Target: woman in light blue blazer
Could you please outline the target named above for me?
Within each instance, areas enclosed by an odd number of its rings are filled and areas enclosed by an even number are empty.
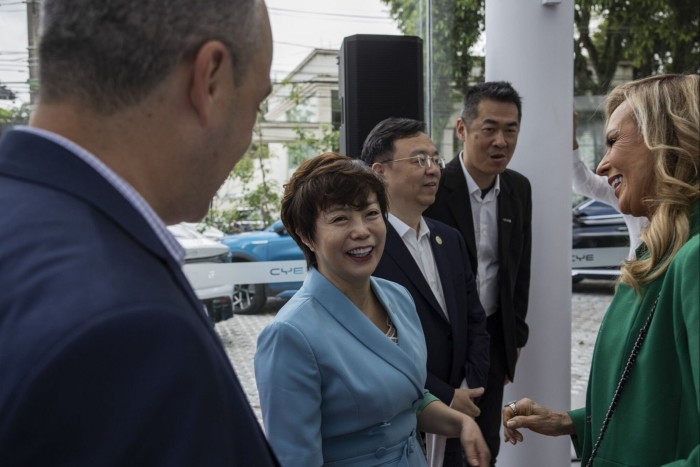
[[[255,360],[255,370],[266,434],[282,466],[426,466],[426,459],[417,438],[418,430],[460,438],[471,465],[489,465],[488,449],[473,419],[449,408],[425,391],[426,367],[426,348],[421,326],[409,293],[400,285],[371,276],[380,259],[385,244],[387,201],[383,183],[362,161],[327,152],[302,164],[286,186],[282,206],[282,219],[287,229],[303,250],[309,266],[309,272],[303,286],[279,312],[276,318],[260,335]]]

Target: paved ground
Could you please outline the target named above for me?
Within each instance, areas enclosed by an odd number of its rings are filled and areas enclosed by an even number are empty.
[[[603,315],[612,298],[613,282],[602,280],[586,280],[573,286],[572,307],[572,336],[571,377],[572,407],[579,407],[583,405],[591,357],[597,330]],[[216,328],[223,341],[229,356],[253,408],[260,419],[260,410],[252,362],[257,337],[262,328],[270,322],[279,308],[285,302],[276,300],[268,303],[261,314],[248,316],[236,315],[231,319],[217,324]],[[579,466],[578,462],[573,462],[572,466]]]

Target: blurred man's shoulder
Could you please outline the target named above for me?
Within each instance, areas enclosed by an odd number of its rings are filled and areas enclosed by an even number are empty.
[[[517,171],[512,169],[506,169],[500,176],[503,181],[513,184],[522,185],[529,187],[530,185],[529,179],[524,175]]]

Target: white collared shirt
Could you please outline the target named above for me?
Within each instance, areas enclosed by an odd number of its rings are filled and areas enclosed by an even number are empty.
[[[402,239],[429,285],[431,290],[436,298],[445,316],[449,322],[449,317],[447,313],[443,290],[430,242],[430,231],[423,217],[421,217],[418,234],[414,228],[410,227],[393,214],[389,213],[388,220]]]
[[[84,148],[62,136],[52,132],[34,127],[22,126],[15,126],[14,130],[27,132],[54,142],[75,155],[95,170],[127,200],[144,218],[168,251],[179,264],[184,264],[185,250],[167,229],[165,224],[153,210],[144,198],[125,180],[111,169],[99,159]]]
[[[499,267],[498,244],[499,233],[498,228],[498,209],[497,198],[500,192],[500,175],[496,176],[495,184],[482,199],[480,189],[465,167],[461,151],[459,155],[460,162],[467,184],[471,208],[477,253],[477,261],[478,265],[476,279],[479,297],[487,316],[490,316],[497,311],[498,303],[498,277]]]

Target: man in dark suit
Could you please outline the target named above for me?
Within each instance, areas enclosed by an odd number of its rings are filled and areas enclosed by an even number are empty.
[[[206,212],[211,198],[248,147],[258,106],[269,92],[272,43],[267,9],[261,0],[218,2],[187,0],[46,0],[40,53],[40,98],[29,125],[6,133],[0,141],[0,374],[0,466],[36,465],[107,466],[271,466],[277,464],[218,337],[181,270],[184,252],[166,229],[166,224],[199,220]]]
[[[486,318],[477,294],[476,286],[463,239],[456,230],[444,224],[422,217],[423,212],[434,200],[440,177],[440,167],[444,165],[422,122],[410,119],[390,118],[379,123],[369,134],[363,146],[361,158],[385,179],[389,203],[389,213],[386,244],[384,253],[374,275],[397,282],[406,287],[413,297],[422,326],[428,350],[426,388],[446,404],[475,418],[480,413],[473,400],[483,393],[489,366],[489,337],[486,330]],[[458,438],[446,440],[427,435],[428,456],[442,460],[445,467],[466,465]]]
[[[521,124],[521,98],[508,82],[487,82],[471,88],[465,95],[461,115],[456,124],[457,135],[463,143],[463,150],[444,169],[435,203],[425,211],[425,215],[453,226],[461,232],[466,242],[472,269],[477,278],[479,296],[487,315],[487,325],[491,339],[490,371],[485,393],[479,401],[480,415],[477,419],[491,451],[494,466],[500,445],[499,434],[504,383],[514,380],[515,368],[520,351],[527,341],[528,327],[525,321],[529,296],[531,244],[531,189],[529,181],[522,174],[506,168],[514,153]]]

